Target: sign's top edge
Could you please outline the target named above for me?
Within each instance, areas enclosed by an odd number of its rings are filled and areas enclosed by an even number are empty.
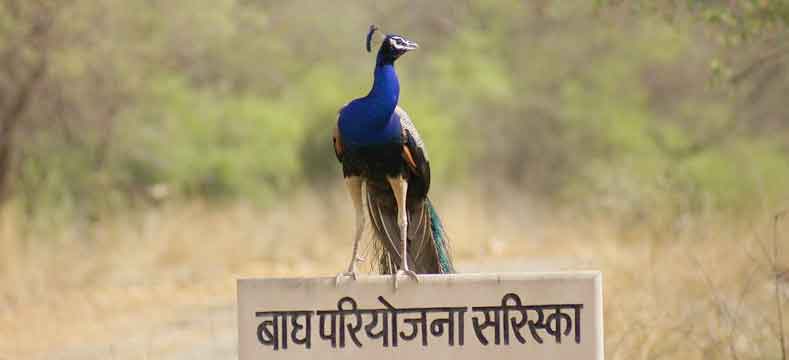
[[[583,270],[585,271],[536,272],[512,272],[490,273],[468,273],[446,274],[418,274],[420,281],[433,282],[440,282],[456,280],[488,281],[492,280],[505,281],[530,280],[567,279],[599,279],[602,275],[602,271]],[[336,277],[319,276],[314,277],[244,277],[236,279],[238,282],[257,281],[270,281],[319,280],[334,281]],[[360,275],[357,281],[362,282],[370,282],[391,281],[392,275]]]

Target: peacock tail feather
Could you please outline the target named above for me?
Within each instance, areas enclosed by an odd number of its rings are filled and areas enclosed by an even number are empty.
[[[441,220],[436,210],[431,201],[427,198],[425,201],[429,215],[431,224],[431,230],[434,244],[438,258],[439,266],[442,273],[454,273],[455,271],[449,253],[447,237]]]
[[[407,239],[408,243],[408,262],[412,270],[418,273],[453,273],[454,271],[448,246],[448,241],[446,232],[435,208],[427,198],[419,201],[413,201],[408,207],[408,218],[409,222]],[[391,274],[398,270],[402,261],[400,238],[395,200],[387,184],[371,182],[368,186],[368,212],[374,234],[372,250],[368,256],[373,259],[374,270],[383,274]]]

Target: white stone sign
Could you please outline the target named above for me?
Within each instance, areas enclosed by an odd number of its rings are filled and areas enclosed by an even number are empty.
[[[603,359],[603,331],[601,274],[597,272],[567,272],[563,273],[536,273],[420,275],[418,283],[401,276],[398,289],[393,289],[391,276],[360,277],[357,281],[347,278],[337,287],[334,278],[253,279],[238,279],[239,355],[241,360],[262,359],[408,359],[487,359]]]

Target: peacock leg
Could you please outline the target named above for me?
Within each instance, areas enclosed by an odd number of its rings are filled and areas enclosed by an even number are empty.
[[[407,238],[408,220],[406,202],[408,186],[407,179],[401,176],[396,177],[388,177],[387,179],[393,191],[397,205],[397,217],[400,234],[400,239],[402,248],[401,257],[402,263],[400,269],[397,270],[394,275],[394,286],[396,290],[398,286],[398,275],[403,274],[412,278],[418,283],[418,278],[416,273],[409,268],[407,258]]]
[[[367,197],[367,181],[358,176],[346,178],[346,185],[351,196],[355,212],[355,233],[353,242],[352,255],[347,271],[339,273],[335,280],[335,285],[338,287],[343,277],[350,276],[355,280],[359,279],[356,267],[357,261],[361,260],[358,256],[358,249],[365,225],[366,218],[365,213]]]

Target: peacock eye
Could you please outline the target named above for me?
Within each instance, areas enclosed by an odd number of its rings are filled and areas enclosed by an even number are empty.
[[[405,46],[405,42],[400,38],[394,37],[390,39],[390,43],[393,47],[398,48]]]

